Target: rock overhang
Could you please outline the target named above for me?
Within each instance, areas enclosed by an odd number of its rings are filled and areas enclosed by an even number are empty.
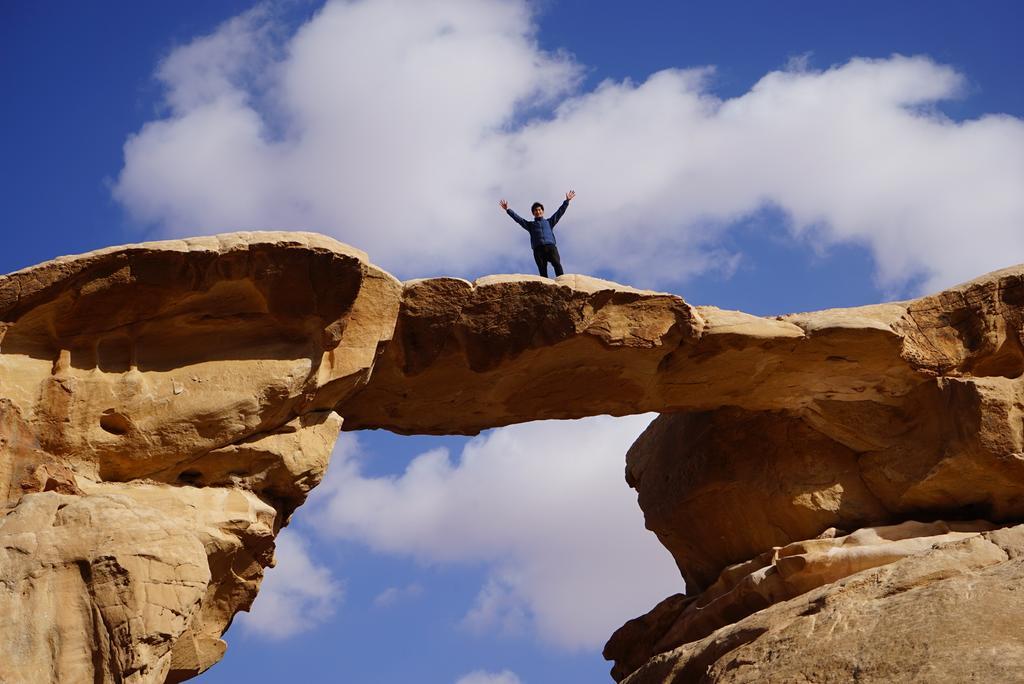
[[[132,666],[140,681],[188,678],[222,656],[221,634],[236,610],[248,608],[272,554],[273,536],[321,478],[338,430],[380,428],[400,433],[473,434],[483,429],[536,419],[662,412],[629,453],[626,480],[638,488],[648,524],[673,553],[692,591],[712,585],[727,566],[814,536],[828,527],[899,524],[923,513],[932,520],[959,513],[1006,521],[1022,514],[1021,388],[1024,267],[1006,269],[920,300],[772,317],[691,305],[677,295],[639,290],[584,276],[488,276],[472,282],[451,277],[400,281],[370,263],[364,253],[317,234],[252,232],[112,248],[58,260],[0,277],[0,415],[2,419],[0,481],[7,512],[0,534],[15,534],[13,515],[55,496],[78,497],[107,512],[126,499],[155,519],[193,499],[234,512],[199,517],[182,531],[208,550],[206,589],[184,600],[193,615],[155,642],[145,660],[103,663],[100,677],[123,676]],[[727,493],[749,510],[741,526],[726,515],[691,526],[696,504]],[[95,563],[103,554],[96,544],[78,549],[75,563]],[[192,553],[183,546],[159,551],[171,563]],[[139,524],[126,520],[121,549],[129,547]],[[126,567],[140,567],[130,552],[119,551]]]

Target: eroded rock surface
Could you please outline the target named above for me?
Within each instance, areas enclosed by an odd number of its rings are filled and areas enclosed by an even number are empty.
[[[627,482],[637,489],[646,522],[673,555],[686,581],[687,594],[671,597],[618,631],[605,647],[616,679],[632,682],[763,681],[1018,681],[1024,645],[1012,620],[1017,594],[998,583],[1019,576],[1019,531],[984,531],[1024,521],[1024,369],[1022,365],[1022,268],[997,272],[936,295],[888,307],[890,330],[901,337],[899,357],[918,373],[919,381],[903,394],[854,399],[817,393],[804,406],[767,410],[732,404],[706,411],[663,414],[650,425],[627,454]],[[852,310],[785,316],[812,335],[818,321],[847,322],[850,332],[865,324]],[[953,645],[964,631],[971,631],[970,646]],[[982,646],[992,630],[1001,630],[992,647]],[[951,518],[975,522],[910,523]],[[859,356],[848,353],[842,363],[858,364]],[[917,643],[907,644],[906,633],[916,634]]]
[[[623,680],[627,684],[702,682],[744,683],[765,682],[912,682],[1021,681],[1024,670],[1024,646],[1019,617],[1024,605],[1021,583],[1024,579],[1023,526],[929,542],[926,550],[865,570],[763,609],[700,638],[650,658]]]
[[[553,281],[535,276],[494,276],[471,282],[448,278],[406,282],[394,343],[387,346],[367,386],[342,405],[346,429],[383,428],[402,433],[475,433],[484,428],[544,418],[576,418],[598,414],[624,415],[650,411],[673,412],[735,406],[758,410],[804,409],[816,399],[895,402],[932,373],[920,364],[931,359],[900,331],[906,308],[896,304],[862,308],[846,320],[831,311],[780,320],[706,307],[692,307],[678,296],[637,290],[583,276],[562,276]]]
[[[627,482],[637,489],[647,523],[676,558],[687,588],[618,630],[607,650],[616,678],[632,682],[717,681],[941,680],[944,675],[990,681],[999,667],[1020,665],[1018,610],[1024,487],[1024,268],[1006,269],[922,300],[767,318],[689,304],[676,295],[642,291],[587,277],[490,276],[471,282],[447,277],[401,283],[368,262],[365,254],[320,235],[298,233],[239,233],[214,237],[126,246],[59,259],[0,278],[0,612],[0,681],[181,681],[207,669],[225,653],[221,636],[238,610],[247,610],[272,559],[275,535],[321,479],[339,429],[383,428],[402,433],[463,434],[528,420],[661,412],[627,455]],[[910,623],[919,641],[902,644]]]
[[[265,567],[272,563],[274,536],[323,475],[342,421],[334,406],[366,381],[380,347],[392,337],[401,283],[368,263],[364,254],[322,236],[308,234],[244,233],[122,247],[57,260],[0,278],[0,588],[0,682],[92,681],[159,682],[187,679],[219,660],[226,646],[220,638],[236,612],[252,604]]]
[[[982,535],[996,527],[987,521],[921,523],[910,521],[896,525],[874,528],[863,528],[851,534],[838,536],[835,528],[830,528],[817,538],[774,548],[748,561],[725,568],[715,582],[703,592],[689,596],[677,595],[665,600],[649,613],[627,623],[612,636],[605,648],[605,657],[616,662],[612,675],[619,681],[641,667],[650,659],[687,643],[694,642],[761,610],[868,569],[897,562],[961,540]],[[1013,539],[1021,538],[1023,528],[1015,527],[1008,531]],[[1002,562],[1010,557],[999,553],[988,556]],[[772,674],[767,671],[761,674],[767,678]]]

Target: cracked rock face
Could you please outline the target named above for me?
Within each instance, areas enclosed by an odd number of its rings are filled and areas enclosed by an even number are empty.
[[[689,304],[676,295],[642,291],[588,277],[489,276],[472,282],[448,277],[400,282],[368,262],[365,254],[323,236],[303,233],[238,233],[206,238],[125,246],[47,262],[0,278],[0,612],[0,681],[176,682],[197,675],[223,656],[221,637],[237,611],[249,609],[273,555],[275,535],[320,481],[339,430],[382,428],[405,434],[474,434],[482,429],[537,419],[660,412],[627,455],[626,479],[638,492],[647,523],[674,556],[687,588],[616,631],[605,651],[617,680],[652,682],[997,679],[999,669],[1023,661],[1018,614],[1024,509],[1024,268],[1007,269],[921,300],[766,318]]]
[[[647,525],[672,553],[686,581],[687,594],[671,597],[617,631],[605,648],[615,679],[637,684],[657,682],[866,681],[996,681],[1024,662],[1024,644],[1017,621],[1021,527],[1013,525],[1024,519],[1024,385],[1022,381],[1022,268],[994,273],[951,290],[908,303],[888,305],[889,330],[901,337],[896,363],[907,363],[919,379],[906,393],[855,399],[816,394],[804,406],[768,411],[732,406],[662,415],[636,440],[627,457],[627,481],[637,489]],[[786,317],[813,335],[818,320],[847,321],[852,332],[863,322],[840,310]],[[847,352],[842,363],[857,364],[861,357]]]
[[[917,344],[897,331],[906,308],[894,304],[856,309],[849,319],[828,311],[782,321],[708,307],[693,307],[675,295],[641,291],[582,276],[562,276],[554,281],[532,276],[493,276],[471,283],[451,278],[406,282],[393,344],[387,346],[368,384],[343,405],[347,429],[383,428],[402,433],[476,433],[483,428],[545,418],[576,418],[599,414],[624,415],[652,411],[693,411],[734,405],[757,410],[804,409],[816,399],[894,403],[924,379],[918,365],[903,352]]]
[[[766,608],[694,640],[651,657],[622,681],[631,684],[674,682],[905,682],[1017,681],[1024,665],[1024,640],[1020,635],[1020,612],[1024,605],[1020,588],[1024,575],[1021,544],[1024,528],[1020,525],[976,534],[944,535],[924,540],[918,552],[850,575]]]
[[[333,407],[366,380],[380,346],[391,338],[402,285],[367,262],[364,254],[320,235],[268,233],[231,235],[117,248],[54,261],[0,278],[0,613],[0,682],[86,681],[178,682],[206,669],[225,653],[221,637],[236,612],[252,604],[265,567],[272,563],[274,536],[322,477],[342,420]]]

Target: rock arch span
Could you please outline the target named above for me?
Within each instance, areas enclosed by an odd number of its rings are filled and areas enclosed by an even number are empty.
[[[320,235],[305,233],[235,233],[212,237],[123,246],[56,260],[0,277],[0,608],[0,680],[178,682],[203,671],[224,655],[222,636],[236,611],[247,609],[273,556],[273,538],[320,480],[339,430],[383,428],[400,433],[465,434],[527,420],[661,412],[627,455],[626,481],[638,490],[646,521],[677,560],[689,594],[670,598],[616,633],[606,649],[615,677],[633,682],[689,681],[710,671],[721,682],[763,678],[770,654],[788,644],[776,671],[790,677],[886,676],[927,671],[914,648],[893,652],[863,628],[844,638],[868,655],[839,656],[830,638],[796,639],[809,621],[857,615],[856,606],[881,601],[883,616],[907,615],[932,628],[932,652],[974,613],[935,614],[924,599],[880,600],[918,588],[931,599],[951,601],[964,586],[982,587],[980,604],[991,625],[978,640],[1012,622],[1024,542],[1016,526],[1024,510],[1024,422],[1022,415],[1024,267],[1010,268],[920,300],[768,318],[689,304],[681,298],[584,277],[487,276],[472,283],[450,277],[401,282],[371,264],[364,253]],[[961,672],[980,677],[999,665],[981,649],[955,661]],[[1024,660],[1018,637],[1006,636],[1002,656]]]

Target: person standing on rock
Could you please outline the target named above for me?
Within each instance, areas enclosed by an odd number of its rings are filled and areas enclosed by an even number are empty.
[[[554,269],[556,277],[564,274],[557,248],[553,230],[576,194],[571,189],[566,195],[563,203],[549,219],[544,218],[544,206],[539,202],[534,202],[531,208],[534,220],[529,221],[521,217],[508,207],[507,201],[502,199],[499,203],[509,216],[530,233],[531,245],[540,276],[548,277],[547,264],[551,263]]]

